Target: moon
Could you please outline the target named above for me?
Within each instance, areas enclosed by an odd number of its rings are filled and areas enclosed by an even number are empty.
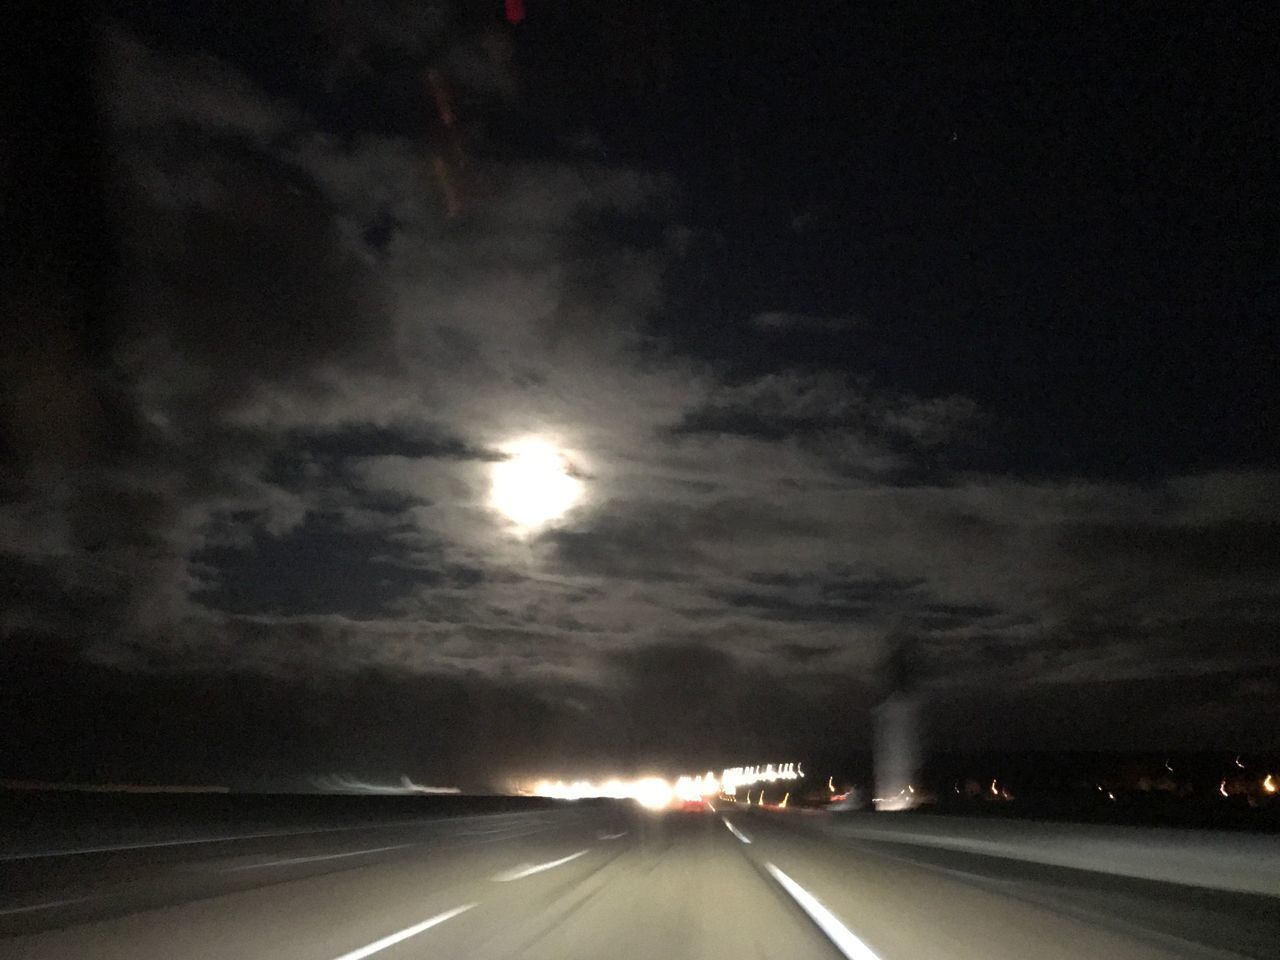
[[[561,516],[580,500],[583,490],[583,481],[572,475],[570,466],[563,452],[547,441],[535,436],[512,442],[501,449],[509,456],[492,467],[491,505],[524,530],[539,527]]]

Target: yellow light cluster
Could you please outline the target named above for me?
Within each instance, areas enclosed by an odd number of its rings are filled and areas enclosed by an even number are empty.
[[[615,777],[599,783],[586,780],[580,780],[571,782],[542,780],[519,792],[535,796],[566,800],[576,800],[594,798],[631,799],[650,809],[660,809],[669,805],[675,797],[673,785],[658,776],[626,780]]]
[[[778,765],[770,764],[745,767],[737,767],[725,769],[721,778],[722,790],[726,795],[735,796],[739,787],[748,787],[763,783],[772,783],[781,780],[795,780],[804,777],[802,766],[796,762]]]
[[[566,800],[594,798],[632,799],[649,809],[662,809],[674,803],[703,800],[721,794],[735,796],[739,788],[785,780],[796,780],[804,775],[799,763],[728,768],[718,777],[711,771],[696,775],[683,775],[672,781],[654,776],[631,779],[616,777],[601,781],[582,780],[564,781],[539,780],[531,785],[519,788],[519,792],[529,795]]]

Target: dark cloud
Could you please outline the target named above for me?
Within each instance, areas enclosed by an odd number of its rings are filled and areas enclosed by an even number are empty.
[[[407,424],[398,428],[368,424],[345,424],[335,429],[312,432],[295,431],[290,438],[293,448],[290,453],[316,460],[334,462],[363,457],[390,456],[410,458],[498,461],[505,457],[500,451],[475,447],[459,437],[419,424]]]
[[[846,571],[842,574],[834,571],[817,580],[819,595],[825,599],[851,604],[870,602],[881,602],[888,598],[897,600],[919,602],[926,583],[922,578],[906,579],[885,574],[873,575],[859,575]]]
[[[390,615],[398,601],[423,588],[442,586],[467,588],[483,580],[483,572],[462,565],[426,564],[410,545],[394,537],[397,530],[412,529],[402,521],[392,520],[380,529],[350,529],[338,516],[310,512],[300,525],[277,537],[255,528],[248,541],[208,546],[192,554],[192,563],[203,584],[193,592],[193,598],[208,607],[234,614],[311,615],[343,614],[354,619]]]
[[[861,321],[854,317],[817,316],[781,311],[765,311],[751,317],[754,326],[767,331],[790,332],[800,331],[809,334],[839,334],[857,325]]]
[[[1000,614],[1000,610],[992,606],[969,604],[951,604],[929,603],[920,606],[915,616],[917,622],[927,627],[937,629],[945,629],[968,625],[978,621],[984,621]]]
[[[780,646],[777,651],[784,657],[803,665],[826,658],[840,648],[830,645],[811,646],[798,643],[787,643]]]
[[[874,608],[868,604],[851,604],[804,600],[781,595],[745,592],[738,592],[717,598],[734,607],[743,608],[755,616],[792,622],[826,621],[836,623],[865,620]]]
[[[972,439],[980,415],[974,402],[959,396],[923,399],[881,390],[828,372],[815,375],[789,371],[718,389],[704,405],[689,411],[671,431],[674,436],[718,435],[749,438],[770,442],[792,442],[846,475],[903,479],[937,476],[937,468],[946,462],[948,448],[958,448]]]
[[[1182,576],[1236,578],[1253,574],[1270,575],[1280,569],[1280,522],[1234,520],[1227,522],[1191,526],[1150,524],[1064,525],[1060,533],[1062,546],[1070,555],[1090,558],[1106,557],[1107,562],[1121,568],[1144,570],[1154,578],[1169,572]]]
[[[163,629],[188,606],[186,563],[201,542],[203,522],[213,513],[257,512],[273,530],[292,522],[268,516],[282,509],[294,518],[302,511],[256,476],[278,441],[235,424],[236,414],[267,390],[281,388],[322,395],[332,370],[373,362],[390,329],[360,263],[342,246],[332,209],[306,173],[282,154],[280,142],[297,129],[297,116],[266,99],[237,71],[212,59],[159,55],[115,30],[106,34],[100,98],[112,162],[102,168],[97,186],[111,201],[118,241],[118,282],[91,330],[94,356],[66,357],[59,375],[99,383],[83,415],[60,418],[61,440],[41,442],[54,456],[30,462],[24,478],[28,532],[45,541],[37,550],[47,567],[69,571],[68,589],[77,590],[77,566],[94,567],[121,601],[83,630],[92,635]],[[40,373],[30,365],[17,376],[20,382]]]
[[[603,507],[601,518],[589,528],[556,530],[543,535],[542,542],[549,548],[553,563],[579,576],[617,580],[673,580],[687,575],[703,561],[695,544],[688,524],[655,504],[614,504]]]
[[[618,714],[629,718],[623,735],[627,759],[635,764],[699,769],[724,756],[791,755],[819,750],[823,744],[857,742],[858,735],[838,726],[864,715],[870,703],[866,691],[857,681],[830,675],[808,675],[804,680],[781,681],[773,671],[744,663],[729,652],[701,645],[673,643],[653,645],[613,656]]]
[[[390,331],[384,311],[373,296],[364,267],[341,246],[331,210],[302,171],[273,158],[218,149],[217,144],[192,144],[182,154],[198,151],[210,169],[198,171],[211,195],[204,206],[175,210],[152,204],[138,211],[136,275],[138,282],[135,306],[141,316],[157,324],[168,345],[193,372],[208,379],[199,400],[219,400],[228,405],[243,402],[247,391],[263,383],[298,382],[301,387],[322,365],[359,363],[387,341]]]
[[[1091,679],[1059,684],[1033,683],[1012,691],[984,684],[981,689],[959,690],[939,695],[928,709],[926,720],[931,745],[944,749],[976,750],[986,748],[1004,749],[1009,742],[1007,725],[1016,721],[1027,743],[1051,742],[1060,748],[1091,751],[1149,749],[1154,743],[1166,749],[1271,749],[1274,743],[1268,732],[1277,720],[1274,679],[1255,667],[1195,674],[1182,673],[1108,680]],[[1248,711],[1235,708],[1233,704],[1249,703]]]

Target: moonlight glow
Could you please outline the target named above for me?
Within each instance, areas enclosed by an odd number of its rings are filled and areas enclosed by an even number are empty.
[[[582,482],[570,474],[568,465],[562,453],[545,441],[531,438],[508,445],[505,449],[510,458],[493,465],[491,504],[522,528],[539,526],[562,515],[579,500],[582,492]]]

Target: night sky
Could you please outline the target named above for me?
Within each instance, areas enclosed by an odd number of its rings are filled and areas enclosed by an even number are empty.
[[[342,774],[473,783],[526,771],[752,763],[865,749],[891,648],[915,649],[933,745],[945,749],[1274,748],[1280,723],[1280,104],[1267,6],[965,5],[934,16],[881,4],[529,1],[517,26],[499,3],[438,0],[136,3],[42,15],[4,88],[16,135],[4,139],[7,273],[0,365],[0,705],[5,777],[277,783]],[[581,496],[562,516],[522,529],[492,503],[491,478],[528,437],[551,448]]]

